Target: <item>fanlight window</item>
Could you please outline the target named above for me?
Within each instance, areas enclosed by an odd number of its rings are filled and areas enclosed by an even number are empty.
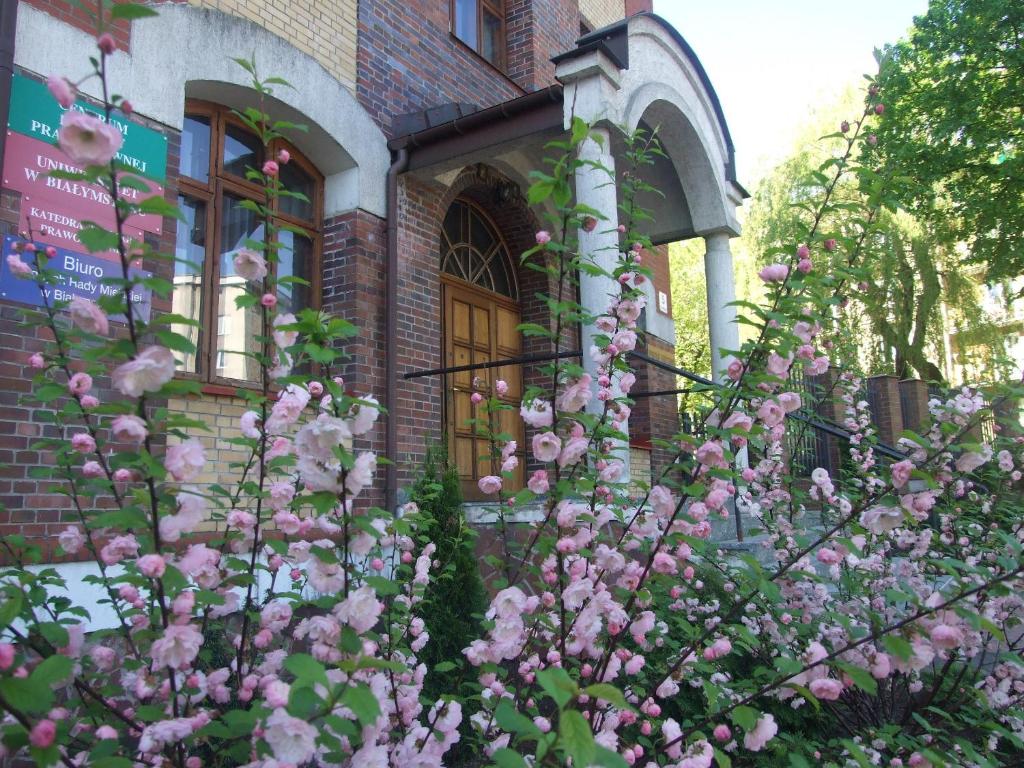
[[[442,272],[490,291],[515,299],[517,295],[515,276],[507,247],[492,224],[480,210],[468,201],[456,200],[449,208],[443,224],[441,243],[441,266]]]

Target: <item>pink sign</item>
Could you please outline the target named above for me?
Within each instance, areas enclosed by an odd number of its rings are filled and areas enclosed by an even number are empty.
[[[83,226],[81,221],[64,212],[62,205],[63,201],[37,198],[33,195],[22,194],[18,232],[31,233],[31,240],[81,253],[84,249],[79,239],[79,233]],[[144,240],[144,232],[136,227],[125,225],[124,232],[126,243],[133,239],[140,241]],[[115,225],[112,207],[104,219],[95,223],[113,230]],[[102,258],[112,257],[114,254],[95,254]]]
[[[32,197],[40,208],[46,207],[78,222],[87,220],[112,229],[114,221],[112,199],[101,186],[47,176],[51,172],[57,170],[77,172],[82,169],[70,164],[60,148],[8,130],[3,168],[3,186]],[[154,214],[137,214],[127,221],[131,228],[159,234],[162,229],[162,217]],[[147,179],[150,191],[146,192],[122,187],[121,194],[128,202],[137,203],[154,194],[164,195],[163,187]]]

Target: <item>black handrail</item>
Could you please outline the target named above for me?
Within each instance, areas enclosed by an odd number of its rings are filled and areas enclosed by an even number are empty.
[[[520,356],[482,363],[453,366],[407,373],[402,376],[407,380],[428,376],[441,375],[477,370],[481,370],[511,365],[541,362],[573,357],[582,357],[582,352],[577,350],[552,353],[540,353]]]

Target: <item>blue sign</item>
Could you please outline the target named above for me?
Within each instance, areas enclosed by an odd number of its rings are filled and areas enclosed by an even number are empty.
[[[43,286],[47,302],[68,301],[76,295],[96,301],[102,296],[114,295],[123,290],[122,286],[103,283],[104,278],[122,278],[120,262],[56,248],[57,254],[48,261],[47,266],[60,274],[58,284]],[[0,261],[0,299],[19,302],[33,306],[44,306],[44,298],[37,283],[33,280],[20,278],[12,274],[6,260],[7,255],[15,253],[13,245],[21,239],[9,234],[4,238],[3,257]],[[134,316],[147,323],[150,319],[152,300],[151,289],[135,286],[131,293]],[[130,276],[149,278],[152,273],[134,267],[129,270]],[[111,320],[125,322],[124,315],[110,316]],[[22,259],[31,264],[28,254],[22,254]],[[44,244],[37,244],[40,249],[46,248]]]

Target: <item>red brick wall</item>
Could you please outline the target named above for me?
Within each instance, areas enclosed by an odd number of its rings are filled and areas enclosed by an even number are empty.
[[[625,0],[626,15],[627,17],[642,12],[652,12],[653,8],[653,0]]]
[[[72,26],[94,35],[96,31],[96,22],[81,8],[67,0],[19,0],[25,4],[35,7],[52,16]],[[112,34],[119,50],[130,50],[130,25],[124,21],[118,21],[107,30]],[[83,5],[94,8],[98,3],[88,0],[84,0]],[[13,0],[3,0],[8,2]]]
[[[653,440],[668,440],[679,431],[677,395],[660,395],[658,396],[637,398],[632,408],[629,423],[630,442],[634,445],[652,450],[651,464],[655,479],[673,457],[673,452],[654,445]],[[639,393],[671,390],[678,387],[675,375],[635,358],[631,360],[637,380],[632,392]],[[650,357],[674,364],[674,350],[671,345],[653,336],[647,336],[645,351]]]
[[[672,303],[668,245],[663,245],[649,251],[645,251],[646,264],[651,268],[653,273],[654,301],[654,307],[648,308],[648,312],[656,312],[667,317],[672,318]],[[658,306],[658,291],[664,292],[668,298],[667,310],[663,313]]]
[[[554,73],[555,68],[550,59],[555,55],[571,49],[580,33],[580,18],[577,0],[506,0],[506,26],[508,73],[518,83],[529,90],[534,90],[555,82]]]

